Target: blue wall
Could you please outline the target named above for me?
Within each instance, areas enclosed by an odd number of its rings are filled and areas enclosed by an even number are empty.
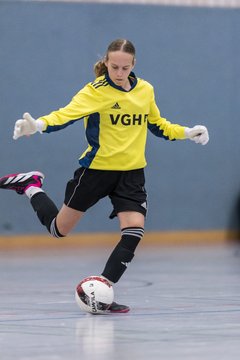
[[[86,147],[82,123],[78,123],[61,132],[47,135],[38,135],[13,141],[12,132],[15,121],[26,111],[37,117],[65,105],[82,86],[94,78],[92,68],[98,57],[103,55],[109,42],[118,37],[130,38],[137,47],[137,64],[134,72],[155,85],[156,99],[163,115],[173,122],[191,126],[201,123],[206,124],[209,129],[211,140],[205,148],[189,141],[169,142],[162,141],[149,134],[147,151],[148,165],[146,170],[149,199],[149,212],[146,226],[147,230],[221,229],[237,226],[236,208],[240,187],[239,141],[240,127],[240,11],[223,9],[165,7],[157,6],[44,3],[19,3],[0,1],[0,165],[0,176],[8,173],[38,169],[46,174],[45,189],[58,205],[62,204],[66,183],[78,165],[78,156]],[[28,199],[9,191],[0,191],[0,234],[45,232],[29,205]],[[107,220],[111,209],[110,203],[106,198],[88,212],[76,231],[114,231],[118,229],[117,220]]]

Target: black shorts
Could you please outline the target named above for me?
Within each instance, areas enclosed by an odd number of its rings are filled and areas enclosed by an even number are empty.
[[[126,211],[134,211],[139,212],[146,216],[147,206],[147,194],[144,186],[145,182],[144,169],[140,169],[128,171],[118,171],[98,170],[81,167],[75,171],[74,176],[67,184],[64,203],[71,208],[84,212],[99,201],[101,199],[107,196],[110,198],[113,206],[113,211],[110,216],[110,218],[114,218],[119,212]]]

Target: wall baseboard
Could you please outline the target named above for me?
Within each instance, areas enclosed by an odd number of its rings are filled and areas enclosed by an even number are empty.
[[[52,249],[56,249],[78,247],[89,247],[114,246],[119,240],[119,233],[78,233],[59,239],[54,238],[47,234],[45,235],[34,234],[30,235],[0,236],[0,250],[15,250],[41,248]],[[200,230],[198,231],[176,231],[146,232],[142,241],[142,246],[161,246],[184,245],[209,245],[239,242],[240,234],[238,231],[219,230]]]

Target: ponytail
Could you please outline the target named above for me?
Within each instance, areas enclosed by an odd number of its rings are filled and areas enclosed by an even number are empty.
[[[107,73],[107,68],[104,62],[104,60],[99,60],[94,66],[94,72],[96,76],[97,77],[101,76]]]

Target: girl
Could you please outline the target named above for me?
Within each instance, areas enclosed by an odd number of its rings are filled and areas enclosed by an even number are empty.
[[[129,262],[133,259],[135,250],[144,234],[144,224],[147,207],[144,172],[146,164],[145,155],[145,148],[148,129],[157,136],[168,140],[189,139],[205,146],[209,139],[207,128],[200,125],[190,128],[171,123],[160,116],[160,112],[155,102],[153,87],[143,79],[137,78],[132,71],[135,64],[135,47],[130,41],[123,39],[117,39],[109,45],[105,57],[95,65],[96,79],[78,92],[67,106],[35,120],[29,113],[25,113],[22,119],[16,121],[13,138],[17,139],[24,135],[28,136],[37,132],[46,133],[60,130],[84,118],[85,129],[88,147],[79,160],[80,167],[75,171],[74,176],[67,184],[65,194],[64,203],[60,211],[42,189],[44,176],[41,172],[35,171],[4,176],[0,180],[0,187],[4,189],[11,189],[20,194],[26,194],[29,198],[33,208],[42,223],[54,237],[65,237],[79,221],[87,210],[102,198],[108,196],[114,208],[109,218],[118,217],[121,233],[121,238],[109,257],[101,275],[112,283],[117,283],[126,269]],[[129,312],[129,307],[125,305],[120,305],[114,302],[110,308],[110,312]]]

